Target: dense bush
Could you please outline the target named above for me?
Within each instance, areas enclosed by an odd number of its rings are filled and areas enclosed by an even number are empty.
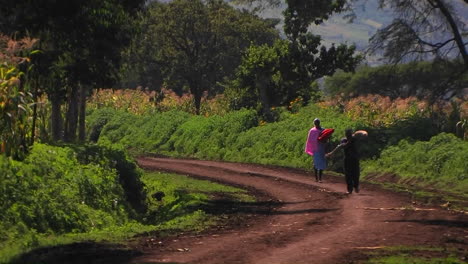
[[[116,113],[116,111],[110,108],[101,108],[101,109],[91,112],[96,114],[88,114],[87,119],[87,130],[88,140],[92,142],[97,142],[104,126],[113,118]],[[95,113],[98,112],[98,114]]]
[[[442,133],[425,142],[422,141],[411,143],[407,140],[400,141],[398,145],[387,147],[381,154],[380,158],[375,160],[370,160],[364,163],[363,170],[364,174],[384,175],[389,173],[398,175],[403,183],[410,181],[417,184],[426,184],[437,188],[457,191],[465,194],[468,187],[468,168],[466,165],[468,158],[468,142],[460,139],[451,134]]]
[[[112,119],[108,120],[98,135],[104,134],[106,135],[105,139],[100,139],[100,135],[98,141],[103,141],[110,143],[116,143],[118,142],[123,145],[129,144],[133,140],[129,136],[138,128],[136,124],[139,119],[139,117],[133,114],[127,112],[114,110],[113,114]],[[109,113],[104,112],[105,116]],[[100,118],[96,118],[96,120],[100,120]],[[100,125],[97,122],[96,125]]]
[[[82,164],[95,164],[108,171],[115,171],[118,176],[118,182],[122,187],[125,195],[123,201],[127,212],[134,218],[139,218],[147,211],[146,198],[146,193],[144,185],[141,179],[142,171],[137,166],[135,162],[128,156],[126,152],[112,147],[93,145],[71,145],[70,147],[76,152],[78,161]]]
[[[267,164],[271,164],[290,167],[311,168],[311,158],[304,153],[304,147],[308,132],[313,125],[313,120],[317,117],[321,119],[323,128],[334,128],[335,132],[329,145],[329,148],[333,148],[344,134],[345,128],[362,128],[359,123],[352,121],[340,114],[336,111],[332,111],[312,105],[301,109],[297,114],[289,114],[283,113],[282,118],[277,122],[265,124],[248,130],[238,135],[236,140],[233,144],[227,151],[226,158],[227,160]],[[331,167],[340,166],[332,160],[330,163]]]
[[[2,213],[0,217],[0,241],[4,241],[12,237],[31,231],[50,234],[72,232],[84,232],[112,225],[119,225],[128,221],[129,217],[124,189],[115,170],[111,170],[98,163],[90,162],[85,164],[78,161],[76,152],[67,147],[56,147],[39,144],[35,144],[30,153],[24,161],[20,162],[0,156],[0,209]]]
[[[139,151],[150,152],[161,149],[167,148],[167,142],[179,126],[189,118],[190,114],[179,111],[172,111],[141,116],[137,116],[130,113],[119,110],[114,110],[106,108],[93,111],[88,117],[88,131],[100,131],[95,137],[101,145],[106,144],[119,145],[136,149]]]
[[[174,134],[170,135],[170,138],[166,144],[164,150],[173,151],[181,155],[199,157],[197,158],[223,159],[226,152],[234,146],[239,135],[244,132],[257,125],[258,121],[255,111],[251,110],[240,110],[242,111],[231,112],[223,117],[219,116],[206,117],[198,116],[194,116],[189,119],[178,127]]]

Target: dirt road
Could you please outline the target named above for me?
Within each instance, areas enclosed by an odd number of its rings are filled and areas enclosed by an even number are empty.
[[[468,216],[439,208],[429,208],[414,204],[408,197],[380,189],[371,185],[363,185],[360,194],[346,195],[343,178],[326,175],[324,183],[316,183],[311,173],[298,170],[244,164],[146,157],[138,159],[138,163],[145,169],[173,172],[244,187],[257,196],[258,202],[238,205],[232,211],[246,216],[243,220],[228,228],[222,228],[198,235],[182,235],[155,246],[146,248],[143,256],[133,260],[134,263],[266,263],[334,263],[354,263],[363,258],[362,252],[388,246],[418,246],[443,248],[448,247],[464,253],[468,252]],[[218,206],[233,206],[226,201]]]

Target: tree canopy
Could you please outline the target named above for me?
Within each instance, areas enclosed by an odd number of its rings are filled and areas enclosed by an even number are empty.
[[[233,104],[237,107],[254,106],[260,103],[263,114],[269,119],[269,108],[271,104],[275,106],[282,105],[300,96],[307,103],[318,91],[318,87],[311,85],[316,80],[324,76],[331,75],[337,70],[353,71],[363,57],[356,54],[354,45],[334,44],[328,47],[322,44],[322,38],[310,31],[310,24],[321,24],[333,14],[341,12],[347,9],[346,0],[328,1],[302,1],[286,0],[287,7],[284,12],[285,20],[284,30],[287,40],[270,47],[265,46],[250,48],[244,57],[235,82],[233,84],[234,88],[242,92],[240,96],[235,97]],[[277,3],[273,1],[265,1],[272,5]],[[252,3],[256,1],[240,1]],[[256,96],[256,100],[251,96]]]
[[[466,7],[467,1],[462,2],[459,0],[454,1],[440,0],[379,0],[381,8],[388,8],[394,11],[396,16],[392,23],[381,29],[371,38],[369,50],[374,53],[383,52],[383,56],[391,62],[396,63],[405,60],[436,58],[444,58],[451,57],[455,54],[461,57],[465,65],[465,70],[468,70],[468,56],[466,48],[467,43],[463,38],[467,35],[464,14],[457,12],[457,6],[462,6]]]
[[[84,133],[84,110],[87,87],[110,86],[115,82],[122,47],[128,42],[128,24],[129,15],[135,12],[137,8],[142,6],[144,0],[133,1],[121,0],[107,0],[63,1],[41,0],[39,1],[10,1],[1,6],[0,29],[4,34],[19,36],[25,36],[29,35],[39,39],[38,47],[42,52],[32,57],[35,71],[30,74],[36,76],[34,93],[45,91],[49,96],[52,106],[52,130],[53,138],[57,140],[63,138],[68,141],[75,141],[78,118],[78,102],[81,102],[80,111],[80,131]],[[62,116],[60,107],[64,101],[68,104],[64,127],[61,120]],[[84,134],[79,136],[84,139]]]
[[[235,68],[240,64],[241,54],[251,44],[273,43],[279,36],[277,31],[266,21],[249,12],[238,10],[220,0],[203,1],[199,0],[176,0],[169,3],[161,3],[155,2],[150,5],[143,18],[144,29],[134,48],[140,54],[144,54],[148,57],[147,61],[153,64],[161,73],[165,82],[169,84],[171,88],[181,91],[186,86],[194,97],[194,104],[198,114],[201,100],[204,91],[211,93],[216,92],[218,82],[233,75]]]

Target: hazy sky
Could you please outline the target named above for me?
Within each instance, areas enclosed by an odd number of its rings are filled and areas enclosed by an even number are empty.
[[[377,30],[391,23],[394,17],[390,11],[384,11],[378,8],[378,0],[359,0],[354,4],[353,9],[356,15],[356,19],[351,23],[343,18],[343,14],[337,14],[332,17],[319,26],[314,25],[310,27],[312,33],[322,36],[323,43],[328,46],[333,43],[340,44],[338,43],[356,44],[358,51],[363,51],[367,48],[369,38],[377,32]],[[468,32],[468,5],[462,0],[445,0],[455,5],[459,16],[463,18],[464,26],[460,31]],[[285,8],[285,3],[278,7],[269,7],[263,10],[260,15],[265,18],[278,18],[283,20],[283,12]],[[375,58],[367,57],[371,64],[375,63]],[[278,27],[282,32],[283,22]],[[160,0],[164,2],[168,2],[172,0]]]
[[[391,23],[394,18],[394,16],[390,10],[383,10],[379,9],[377,0],[358,0],[353,7],[353,9],[356,15],[356,19],[351,23],[343,18],[343,14],[339,14],[335,15],[330,19],[318,26],[312,25],[310,29],[312,33],[322,36],[323,42],[327,46],[333,43],[340,43],[355,44],[358,50],[363,51],[367,48],[369,38],[377,32],[377,30]],[[465,33],[465,40],[468,32],[468,5],[461,0],[445,0],[455,5],[455,9],[458,15],[462,20],[462,24],[460,30]],[[270,17],[283,19],[282,11],[286,8],[284,3],[281,7],[269,8],[260,13],[262,17]],[[444,32],[439,32],[436,37],[440,37],[440,39],[448,39],[452,37]],[[367,57],[368,61],[373,65],[376,61],[376,57]]]

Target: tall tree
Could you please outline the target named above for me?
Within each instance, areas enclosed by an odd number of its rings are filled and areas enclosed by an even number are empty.
[[[361,58],[354,55],[354,48],[341,45],[328,48],[320,47],[320,37],[309,35],[306,35],[308,48],[299,49],[296,43],[286,40],[277,41],[274,45],[251,46],[243,57],[242,63],[238,69],[237,75],[231,86],[237,91],[232,107],[236,108],[249,107],[258,107],[264,116],[266,120],[273,120],[270,111],[270,106],[277,106],[286,105],[291,101],[300,97],[306,102],[317,97],[318,87],[312,85],[315,80],[326,75],[331,75],[338,69],[352,71]]]
[[[287,96],[287,91],[284,91],[287,84],[282,73],[285,68],[283,64],[289,51],[289,43],[284,40],[279,40],[272,46],[265,45],[257,46],[253,45],[249,47],[243,58],[242,62],[237,71],[237,75],[231,87],[237,90],[235,99],[231,103],[231,107],[235,109],[239,109],[243,107],[259,107],[261,111],[267,120],[271,120],[272,116],[270,110],[270,106],[282,104]]]
[[[353,71],[362,58],[361,56],[355,54],[355,46],[342,44],[327,46],[323,45],[321,37],[312,33],[309,26],[315,24],[317,25],[322,23],[334,14],[350,9],[347,0],[334,0],[330,1],[314,0],[286,0],[286,8],[283,13],[285,18],[284,29],[286,36],[289,41],[287,56],[284,55],[282,64],[289,65],[282,70],[282,75],[290,84],[286,92],[289,97],[301,95],[307,101],[310,97],[311,83],[317,79],[327,75],[332,75],[337,69],[341,69],[345,71]],[[277,0],[237,0],[237,2],[246,3],[256,3],[260,2],[275,5],[279,3]]]
[[[242,51],[252,43],[260,44],[265,43],[271,43],[278,37],[278,33],[265,21],[247,12],[243,12],[235,9],[221,0],[176,0],[169,3],[153,3],[148,9],[148,33],[143,36],[142,45],[152,48],[146,52],[152,56],[153,61],[161,70],[166,81],[173,86],[187,86],[194,99],[195,111],[199,113],[203,91],[213,92],[216,88],[216,83],[222,81],[223,78],[232,76],[236,67],[240,63]],[[145,45],[149,41],[153,46]]]
[[[38,64],[36,68],[41,75],[49,78],[42,78],[44,89],[48,94],[52,105],[52,134],[55,141],[65,136],[65,140],[70,141],[75,140],[78,120],[80,120],[80,131],[84,131],[84,108],[86,89],[79,92],[80,87],[88,87],[100,85],[110,85],[115,79],[116,66],[118,66],[121,48],[127,41],[125,33],[127,14],[133,12],[144,3],[144,0],[133,1],[125,0],[79,0],[65,1],[41,0],[37,1],[30,1],[10,2],[0,7],[0,11],[5,15],[0,18],[0,30],[8,34],[16,34],[21,35],[30,34],[40,39],[43,52],[36,57]],[[67,102],[67,112],[64,133],[62,133],[61,106],[63,102]],[[81,117],[78,119],[78,109],[82,110]],[[82,106],[78,107],[80,96]]]
[[[383,51],[383,56],[393,62],[399,62],[405,59],[426,59],[432,57],[446,57],[453,55],[453,51],[457,49],[459,56],[463,59],[465,66],[465,70],[468,70],[468,56],[466,48],[468,44],[463,38],[467,35],[466,28],[466,14],[457,12],[457,6],[466,10],[467,6],[467,1],[462,2],[459,0],[454,1],[440,0],[379,0],[381,8],[391,8],[397,16],[391,24],[381,29],[371,38],[369,50],[374,53]]]

